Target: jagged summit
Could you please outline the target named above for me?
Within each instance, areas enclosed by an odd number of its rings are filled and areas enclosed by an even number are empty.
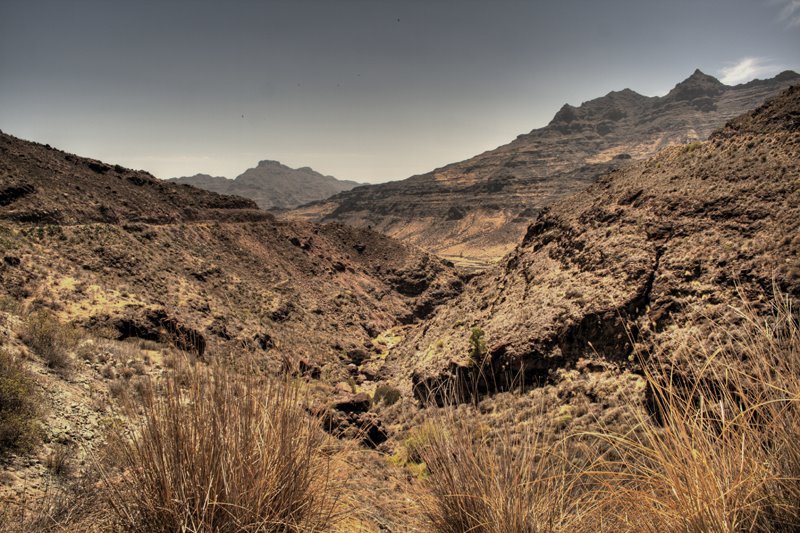
[[[629,112],[634,111],[651,99],[628,88],[618,91],[612,91],[601,97],[584,102],[577,107],[565,103],[547,126],[558,128],[577,120],[608,120],[615,121],[627,116]]]
[[[774,80],[783,81],[790,81],[800,79],[800,74],[794,71],[790,70],[785,70],[780,73],[773,78]]]
[[[284,168],[291,169],[291,167],[289,167],[276,160],[262,160],[258,162],[257,167],[274,167],[272,166]]]
[[[685,80],[679,83],[666,95],[665,99],[681,100],[686,101],[704,97],[708,98],[718,96],[726,90],[727,86],[714,77],[706,74],[697,68],[692,75]]]

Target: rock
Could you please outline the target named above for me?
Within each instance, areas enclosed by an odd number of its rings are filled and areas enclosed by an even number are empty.
[[[363,413],[369,410],[371,403],[371,399],[369,395],[365,393],[359,393],[343,399],[335,400],[332,405],[335,410],[347,413]]]

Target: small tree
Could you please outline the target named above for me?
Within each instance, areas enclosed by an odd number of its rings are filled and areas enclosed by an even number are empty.
[[[481,381],[485,381],[484,369],[487,361],[487,354],[488,352],[485,339],[485,333],[482,328],[476,326],[471,329],[470,344],[470,363],[471,367],[470,380],[473,405],[477,406],[479,399],[479,385]]]
[[[470,354],[470,358],[473,363],[479,366],[482,364],[487,351],[486,343],[484,338],[485,332],[479,327],[477,326],[472,328],[471,332],[470,343],[471,349]]]

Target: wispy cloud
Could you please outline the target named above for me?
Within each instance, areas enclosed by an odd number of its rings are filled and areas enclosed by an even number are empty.
[[[779,12],[778,17],[779,21],[785,23],[788,27],[793,28],[800,27],[800,0],[771,0],[768,4],[779,7]]]
[[[745,57],[736,62],[724,67],[719,70],[720,81],[728,85],[734,85],[746,82],[759,77],[769,77],[783,70],[781,66],[771,63],[768,59],[755,57]]]

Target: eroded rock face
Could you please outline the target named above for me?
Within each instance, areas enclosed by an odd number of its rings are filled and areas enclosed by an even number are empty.
[[[466,380],[476,367],[468,358],[471,327],[485,329],[488,374],[494,382],[481,384],[482,390],[499,389],[514,376],[527,376],[529,381],[547,379],[555,370],[572,367],[580,358],[625,364],[635,345],[659,341],[669,328],[680,328],[697,308],[712,319],[739,301],[739,291],[754,298],[776,288],[798,300],[800,293],[800,91],[796,86],[754,111],[732,121],[707,142],[666,149],[653,158],[606,175],[588,189],[545,210],[529,228],[521,244],[497,266],[471,281],[460,297],[404,343],[397,357],[413,362],[406,368],[419,398],[449,382]]]
[[[498,260],[518,243],[541,209],[560,199],[585,189],[599,177],[634,160],[644,159],[669,146],[703,140],[728,120],[757,106],[798,80],[798,74],[786,72],[771,79],[730,87],[712,77],[697,71],[663,97],[646,97],[628,89],[613,92],[577,107],[565,105],[547,126],[520,136],[510,143],[467,160],[397,182],[361,187],[291,212],[290,217],[314,220],[335,220],[374,229],[415,244],[462,265],[481,267]]]

